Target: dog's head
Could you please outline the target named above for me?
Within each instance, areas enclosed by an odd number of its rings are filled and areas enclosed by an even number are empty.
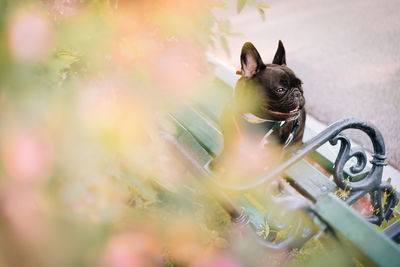
[[[304,107],[305,101],[303,94],[302,82],[286,64],[285,50],[281,41],[279,41],[278,49],[271,64],[264,64],[259,54],[254,45],[248,42],[243,45],[241,56],[241,65],[243,78],[238,83],[235,89],[235,101],[239,109],[243,112],[250,112],[264,119],[285,120],[291,120],[298,117],[300,110]]]

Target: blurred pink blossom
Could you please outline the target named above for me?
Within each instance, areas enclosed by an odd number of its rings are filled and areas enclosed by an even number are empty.
[[[201,265],[199,266],[206,267],[241,267],[242,265],[237,262],[233,257],[230,257],[227,255],[223,256],[221,256],[211,260],[211,261],[203,265]]]
[[[200,80],[201,75],[205,73],[205,68],[203,65],[202,51],[199,47],[193,44],[180,42],[169,46],[163,51],[155,61],[153,73],[155,82],[158,82],[159,87],[170,92],[180,95],[190,93],[195,87],[195,86]]]
[[[126,232],[118,234],[111,238],[104,254],[101,259],[100,266],[115,267],[124,267],[147,266],[163,266],[162,261],[162,251],[158,240],[154,235],[145,231],[139,232]]]
[[[50,23],[46,15],[42,11],[34,9],[34,10],[21,11],[14,15],[14,18],[12,19],[8,29],[8,40],[11,52],[16,59],[24,61],[36,61],[41,59],[50,52],[52,40],[52,32]]]
[[[36,133],[21,131],[10,131],[4,135],[1,141],[2,144],[1,149],[1,154],[4,167],[8,175],[15,180],[29,182],[41,180],[47,175],[49,169],[52,156],[50,146],[45,138]]]

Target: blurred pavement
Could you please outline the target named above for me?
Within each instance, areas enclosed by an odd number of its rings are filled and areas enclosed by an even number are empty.
[[[363,0],[350,1],[338,0],[300,0],[296,1],[282,0],[265,1],[272,7],[265,10],[267,20],[263,23],[260,16],[254,8],[246,6],[239,16],[230,10],[216,14],[221,18],[225,17],[230,19],[233,31],[240,33],[244,36],[228,38],[232,56],[228,58],[222,50],[218,49],[210,52],[239,69],[240,65],[239,59],[241,47],[244,42],[249,41],[255,45],[266,63],[271,62],[277,47],[278,40],[282,40],[286,49],[287,63],[303,81],[308,112],[323,123],[329,124],[346,117],[358,117],[375,125],[383,134],[386,144],[388,162],[400,170],[400,143],[398,137],[400,130],[400,1],[396,0],[381,1]],[[359,131],[351,130],[349,136],[371,150],[369,138]]]

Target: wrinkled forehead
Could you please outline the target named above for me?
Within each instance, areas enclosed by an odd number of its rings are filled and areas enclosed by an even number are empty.
[[[261,79],[266,79],[270,81],[272,83],[278,83],[284,80],[289,81],[294,80],[292,79],[297,79],[295,75],[292,70],[285,66],[278,65],[274,64],[268,64],[264,70],[260,73]]]

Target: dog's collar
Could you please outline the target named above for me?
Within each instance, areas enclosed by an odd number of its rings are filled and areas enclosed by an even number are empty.
[[[265,147],[266,144],[268,144],[268,139],[271,134],[279,128],[284,126],[287,122],[288,121],[274,121],[274,123],[272,127],[263,137],[260,143],[259,142],[259,146],[261,149]],[[283,148],[285,148],[291,144],[293,140],[296,130],[300,127],[301,123],[299,117],[295,119],[293,126],[287,138],[283,144]]]
[[[273,120],[264,119],[257,116],[252,113],[245,113],[239,112],[242,118],[251,123],[255,123],[272,122],[280,122],[282,121]],[[283,121],[285,120],[281,120]]]

